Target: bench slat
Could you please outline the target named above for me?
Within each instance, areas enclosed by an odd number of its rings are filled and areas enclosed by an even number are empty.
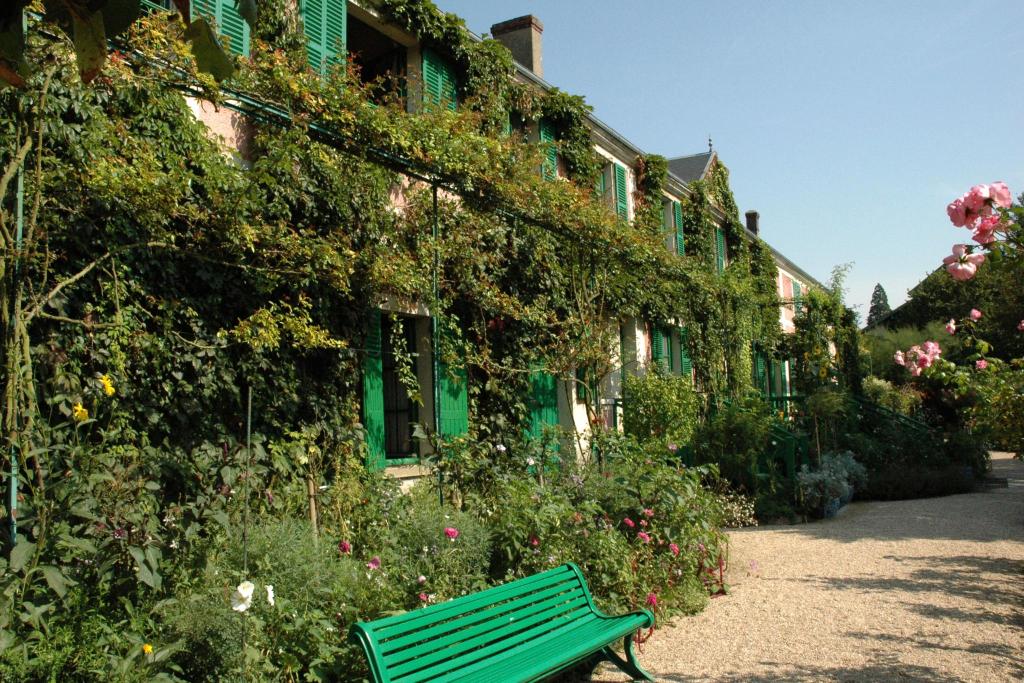
[[[548,640],[536,641],[504,651],[486,660],[453,672],[451,676],[435,679],[449,683],[469,683],[475,681],[500,681],[504,683],[539,680],[574,663],[581,661],[603,646],[631,633],[637,628],[650,626],[651,622],[649,616],[643,613],[634,613],[618,617],[601,617],[578,628],[570,629]]]
[[[504,620],[511,615],[529,616],[532,612],[554,605],[563,604],[569,609],[568,603],[576,598],[586,602],[585,596],[578,586],[573,590],[568,590],[563,586],[557,586],[535,593],[531,593],[506,602],[491,605],[487,608],[468,613],[428,628],[415,630],[397,637],[382,639],[378,636],[382,654],[386,657],[392,653],[416,643],[431,639],[443,646],[450,640],[460,640],[465,638],[460,632],[482,622]]]
[[[448,677],[461,676],[464,670],[472,670],[477,667],[484,666],[497,655],[522,644],[554,637],[560,633],[579,628],[585,624],[584,620],[595,620],[599,617],[593,616],[588,607],[579,611],[578,615],[567,615],[563,618],[541,621],[532,625],[528,630],[507,634],[504,638],[492,641],[475,649],[450,658],[446,657],[434,662],[429,668],[418,668],[405,677],[392,671],[392,680],[398,683],[419,683],[423,681],[443,680]]]
[[[451,618],[476,609],[481,609],[493,603],[510,599],[520,594],[536,591],[552,585],[563,583],[579,583],[579,578],[571,568],[567,565],[553,570],[515,581],[443,603],[373,621],[372,628],[378,639],[387,639],[395,636],[391,629],[410,630]]]
[[[545,637],[546,633],[562,624],[583,620],[593,615],[585,600],[576,604],[575,608],[569,611],[559,608],[553,608],[511,621],[504,620],[478,625],[466,640],[448,643],[438,648],[433,644],[428,644],[429,650],[418,652],[408,650],[400,653],[405,660],[401,663],[388,661],[388,669],[396,676],[442,663],[446,668],[459,668],[461,662],[475,661],[485,649],[496,643],[507,642],[514,638],[525,640]]]

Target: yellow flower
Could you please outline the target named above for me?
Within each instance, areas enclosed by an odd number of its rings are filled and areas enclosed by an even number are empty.
[[[100,382],[103,388],[104,393],[109,397],[115,394],[116,390],[108,374],[104,374],[99,378],[99,382]]]
[[[147,655],[152,654],[153,650],[152,644],[146,643],[142,646],[143,653]]]
[[[83,407],[82,403],[78,403],[74,404],[73,409],[73,417],[76,422],[83,422],[89,419],[89,413],[87,409]]]

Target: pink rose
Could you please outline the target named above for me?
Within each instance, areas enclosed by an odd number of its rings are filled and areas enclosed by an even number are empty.
[[[955,319],[950,319],[946,325],[945,328],[948,333],[952,335],[956,333],[956,324]]]
[[[623,523],[628,527],[632,528],[635,527],[635,523],[629,518],[627,517],[623,519]]]
[[[642,531],[637,534],[638,538],[645,543],[649,543],[651,541],[651,537],[645,532]]]
[[[926,368],[930,367],[933,363],[933,357],[928,355],[921,355],[917,357],[916,364],[918,368]]]
[[[338,543],[338,551],[342,554],[350,554],[352,547],[350,543],[345,540],[343,540]]]
[[[947,206],[947,213],[951,221],[955,227],[963,227],[966,225],[967,215],[967,210],[963,198],[956,199]]]
[[[454,540],[461,534],[457,529],[451,527],[447,527],[444,529],[444,533],[449,539]]]
[[[977,370],[985,370],[988,366],[988,362],[984,359],[979,359],[975,361],[975,366]]]
[[[643,514],[648,518],[653,518],[655,514],[653,510],[648,508],[643,510]]]
[[[980,320],[983,316],[982,312],[977,309],[972,309],[969,315],[971,319],[975,321]]]
[[[1003,181],[996,181],[989,186],[991,198],[993,202],[997,207],[1004,208],[1010,208],[1012,201],[1012,196],[1008,187]]]
[[[975,241],[982,245],[987,245],[996,240],[995,231],[1000,227],[1001,217],[997,215],[993,215],[985,218],[975,227],[972,236]]]
[[[905,356],[902,350],[897,350],[894,355],[894,362],[901,366],[905,366],[906,361]]]
[[[940,346],[936,342],[932,341],[926,341],[923,346],[924,354],[933,359],[941,355],[942,352]]]
[[[916,366],[912,366],[910,369],[911,374],[916,377],[921,375],[922,371],[921,367]]]
[[[669,545],[669,549],[671,553],[675,556],[678,556],[680,551],[679,546],[675,543],[670,543]]]
[[[977,213],[983,211],[988,205],[988,201],[990,197],[989,185],[980,184],[971,188],[964,198],[964,203],[969,211]]]
[[[429,598],[429,597],[426,593],[420,592],[422,593],[419,593],[418,597],[421,602],[428,602]]]
[[[535,536],[531,536],[529,540],[530,545],[534,547],[536,547],[540,545],[539,539]]]
[[[984,262],[985,258],[984,254],[967,253],[967,245],[963,244],[957,244],[952,246],[952,255],[946,256],[943,260],[947,270],[954,279],[960,281],[965,281],[973,278],[977,270],[977,266]]]
[[[377,556],[373,556],[370,560],[366,565],[368,569],[372,570],[376,570],[380,568],[381,564],[381,559]]]

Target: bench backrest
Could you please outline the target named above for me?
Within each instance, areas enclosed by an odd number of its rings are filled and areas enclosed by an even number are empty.
[[[385,683],[412,683],[437,679],[446,673],[452,673],[520,644],[543,638],[554,629],[594,613],[592,598],[580,571],[574,564],[566,564],[549,571],[447,602],[370,622],[359,622],[353,626],[351,635],[364,646],[375,680]]]

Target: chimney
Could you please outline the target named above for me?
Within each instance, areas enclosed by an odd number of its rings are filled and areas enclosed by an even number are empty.
[[[759,235],[759,212],[752,210],[745,212],[747,230],[755,235]]]
[[[543,25],[534,15],[526,15],[492,25],[491,30],[492,36],[510,50],[514,59],[539,77],[543,78],[542,51],[542,39]]]

